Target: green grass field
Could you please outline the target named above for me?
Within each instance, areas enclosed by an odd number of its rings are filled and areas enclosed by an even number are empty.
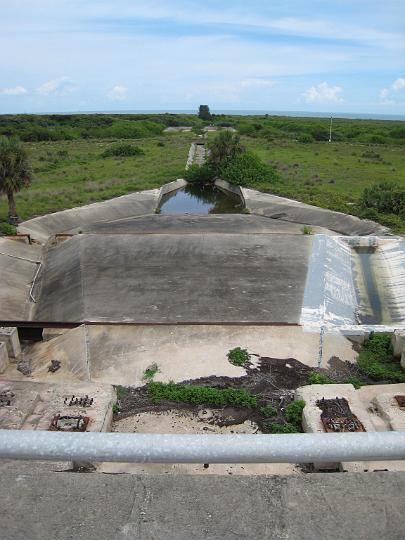
[[[43,214],[111,198],[135,191],[157,187],[183,176],[190,143],[196,134],[190,133],[155,134],[157,127],[161,130],[167,125],[194,125],[201,128],[204,124],[194,115],[78,115],[56,115],[48,116],[30,115],[4,116],[0,117],[0,133],[17,136],[25,140],[32,157],[35,178],[30,188],[23,191],[16,196],[18,213],[24,219]],[[216,115],[211,121],[219,126],[234,125],[242,134],[241,139],[247,149],[256,152],[264,162],[277,168],[279,180],[252,184],[253,188],[299,200],[307,203],[364,217],[366,212],[358,203],[364,188],[380,182],[394,182],[405,191],[405,129],[402,122],[336,119],[334,123],[336,142],[327,143],[329,119],[280,117],[245,117]],[[114,142],[121,140],[106,138],[113,129],[123,132],[125,141],[143,148],[144,155],[115,158],[104,158],[100,155]],[[375,219],[387,225],[397,232],[405,232],[405,220],[398,215],[378,214]],[[0,222],[8,217],[5,196],[0,199]],[[130,139],[130,134],[135,128],[143,133],[142,138]],[[46,140],[34,142],[39,136]],[[100,139],[93,138],[96,134],[104,138]],[[65,140],[52,140],[57,136]],[[210,140],[216,133],[209,133]]]
[[[193,134],[162,135],[152,138],[127,141],[132,142],[143,149],[145,155],[122,158],[101,158],[103,151],[111,145],[113,141],[83,140],[30,143],[26,143],[31,155],[35,179],[30,188],[22,191],[16,195],[17,209],[22,219],[111,198],[140,190],[155,188],[182,176],[187,158],[190,144]],[[0,221],[7,219],[7,204],[4,196],[0,201]]]
[[[276,167],[281,181],[276,184],[255,184],[253,188],[292,198],[311,204],[361,216],[361,210],[357,205],[364,188],[380,182],[392,182],[400,185],[405,191],[405,150],[402,146],[379,145],[370,145],[340,142],[335,143],[321,142],[308,144],[284,141],[277,143],[255,138],[242,137],[242,141],[248,149],[257,153],[263,161]],[[397,216],[380,216],[381,220],[398,231],[405,231],[405,223]]]

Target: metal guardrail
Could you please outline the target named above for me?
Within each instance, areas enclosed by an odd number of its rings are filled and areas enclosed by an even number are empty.
[[[342,433],[332,434],[321,433],[309,434],[255,435],[187,435],[169,434],[85,433],[34,431],[0,430],[0,458],[27,460],[98,461],[125,462],[178,463],[308,463],[362,461],[400,460],[405,459],[405,432]]]

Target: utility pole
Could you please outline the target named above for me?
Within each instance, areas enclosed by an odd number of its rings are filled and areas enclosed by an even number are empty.
[[[332,124],[333,118],[331,115],[330,122],[329,138],[329,143],[333,142],[332,141]]]

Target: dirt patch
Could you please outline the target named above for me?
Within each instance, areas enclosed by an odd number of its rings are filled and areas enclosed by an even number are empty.
[[[212,409],[210,417],[203,420],[207,424],[221,427],[238,425],[247,422],[252,422],[258,425],[261,432],[271,432],[271,423],[285,423],[284,412],[285,408],[293,399],[295,389],[307,383],[309,373],[312,368],[294,359],[280,359],[265,357],[261,357],[254,365],[250,365],[246,370],[246,375],[238,378],[214,376],[185,381],[181,384],[191,384],[219,389],[236,388],[245,390],[258,397],[258,407],[254,409],[227,406],[219,409]],[[201,422],[201,412],[207,409],[207,406],[163,400],[158,404],[153,404],[149,398],[147,386],[139,388],[129,388],[119,391],[119,404],[120,412],[114,416],[114,421],[120,423],[125,418],[142,413],[152,412],[179,411],[190,411],[198,414]],[[263,413],[262,409],[267,406],[271,406],[274,411],[272,415]]]

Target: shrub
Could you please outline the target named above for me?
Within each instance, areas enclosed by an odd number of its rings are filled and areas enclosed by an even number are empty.
[[[310,143],[314,141],[314,140],[313,136],[309,133],[302,133],[298,138],[298,142],[303,143]]]
[[[313,233],[313,229],[312,227],[308,225],[304,225],[301,229],[301,232],[305,235],[312,235]]]
[[[334,384],[335,382],[330,378],[322,373],[315,371],[311,371],[308,378],[308,383],[311,384]]]
[[[263,163],[256,154],[249,152],[245,152],[239,155],[238,155],[220,167],[219,174],[223,180],[225,180],[233,184],[245,186],[254,184],[274,182],[278,179],[277,174],[274,168]]]
[[[267,418],[271,417],[276,416],[277,412],[273,406],[269,404],[266,405],[260,409],[261,414],[265,417]]]
[[[298,431],[295,427],[295,426],[289,423],[282,424],[278,423],[272,423],[271,425],[271,429],[272,433],[277,434],[282,434],[297,433]]]
[[[250,355],[246,349],[243,349],[239,347],[236,347],[228,352],[227,355],[228,359],[233,365],[240,366],[245,366],[250,360]]]
[[[204,164],[200,166],[195,164],[191,165],[186,171],[184,176],[187,181],[191,183],[201,184],[205,184],[213,182],[215,176],[214,172],[212,168],[208,163],[204,163]]]
[[[305,406],[305,400],[296,400],[289,403],[286,407],[285,412],[285,416],[288,423],[293,425],[297,430],[302,430],[302,413]]]
[[[144,151],[140,147],[127,143],[120,143],[113,145],[108,148],[103,152],[102,156],[103,158],[110,157],[126,157],[144,155]]]
[[[218,389],[212,387],[208,387],[192,385],[181,385],[171,382],[167,383],[153,382],[148,383],[148,395],[154,404],[159,404],[162,399],[179,402],[191,403],[195,405],[201,404],[205,404],[217,407],[226,406],[246,407],[253,408],[257,406],[257,397],[244,390],[232,388]]]
[[[0,233],[11,236],[11,235],[15,235],[17,234],[17,230],[15,226],[11,224],[5,223],[1,223],[0,226]]]
[[[398,215],[405,212],[405,190],[404,190],[392,183],[384,182],[375,185],[369,188],[365,188],[360,200],[360,203],[363,208],[368,209],[374,208],[375,210],[379,212]]]

